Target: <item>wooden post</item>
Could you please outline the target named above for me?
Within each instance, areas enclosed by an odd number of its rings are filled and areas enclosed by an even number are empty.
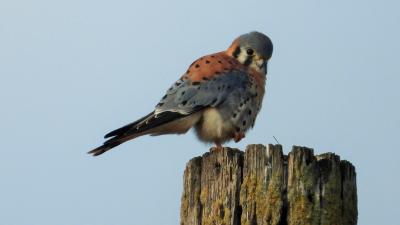
[[[307,225],[352,225],[357,224],[357,205],[356,174],[354,166],[349,162],[342,160],[337,155],[330,153],[314,156],[312,149],[294,146],[288,156],[283,154],[281,145],[249,145],[244,153],[235,149],[225,148],[220,151],[209,152],[200,157],[194,158],[188,162],[184,175],[184,188],[181,201],[181,225]]]

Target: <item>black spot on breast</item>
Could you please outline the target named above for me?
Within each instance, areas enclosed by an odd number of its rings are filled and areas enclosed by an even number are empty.
[[[158,103],[156,107],[160,107],[164,105],[165,104],[161,102],[159,103]]]
[[[234,118],[238,117],[237,116],[237,113],[235,113],[231,116]]]
[[[244,126],[246,125],[246,121],[245,119],[242,123],[243,127]]]
[[[216,98],[215,97],[211,103],[212,104],[216,103],[218,99]]]
[[[195,68],[199,68],[200,66],[201,65],[197,64],[196,63]]]
[[[199,85],[201,83],[197,81],[196,82],[192,82],[192,85]]]
[[[211,62],[207,60],[206,61],[205,63],[208,64]]]
[[[240,106],[241,108],[244,104],[245,103],[240,103],[239,107]]]
[[[167,95],[164,95],[162,98],[162,100],[165,100],[167,97]]]
[[[252,114],[252,110],[249,110],[248,113],[248,115],[251,115]]]
[[[181,94],[182,97],[185,93],[185,91],[182,91]]]
[[[206,77],[201,78],[206,81],[210,80]]]
[[[217,61],[219,62],[217,63],[222,64],[222,61],[220,60]]]
[[[213,58],[215,58],[215,55],[210,56]]]
[[[185,106],[187,103],[186,99],[184,102],[183,100],[182,104],[181,102],[182,106]]]
[[[236,127],[236,132],[240,132],[240,128],[238,127]]]

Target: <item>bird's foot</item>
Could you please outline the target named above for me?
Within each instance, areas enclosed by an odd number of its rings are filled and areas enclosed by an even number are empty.
[[[222,151],[223,150],[223,146],[221,144],[217,143],[215,143],[215,146],[210,149],[210,152],[218,151]]]
[[[234,137],[234,141],[237,143],[241,141],[245,136],[244,132],[235,132]]]

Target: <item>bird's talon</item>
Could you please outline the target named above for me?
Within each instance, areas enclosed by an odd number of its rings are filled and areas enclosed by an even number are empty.
[[[210,149],[210,152],[221,151],[223,150],[223,146],[220,144],[216,143],[216,145]]]

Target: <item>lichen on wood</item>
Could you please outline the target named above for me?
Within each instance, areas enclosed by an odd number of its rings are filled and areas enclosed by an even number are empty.
[[[184,176],[184,189],[181,201],[181,225],[286,225],[317,224],[325,225],[338,224],[348,225],[357,224],[357,201],[355,168],[349,162],[340,160],[339,156],[329,152],[315,157],[312,149],[295,146],[288,156],[284,156],[281,145],[249,145],[244,153],[235,149],[225,148],[219,151],[214,151],[192,159],[187,165]]]

